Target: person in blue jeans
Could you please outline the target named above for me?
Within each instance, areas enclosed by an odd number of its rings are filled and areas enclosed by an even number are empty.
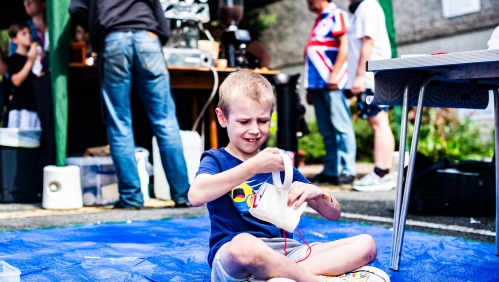
[[[140,98],[151,122],[153,131],[156,136],[165,173],[171,188],[171,195],[176,207],[186,207],[190,206],[186,195],[190,186],[180,136],[175,106],[170,89],[170,80],[161,49],[168,39],[170,30],[158,0],[77,0],[72,2],[69,10],[75,23],[89,31],[92,48],[100,51],[101,85],[103,97],[106,107],[106,124],[111,153],[116,170],[121,201],[114,207],[121,208],[138,208],[143,206],[143,201],[134,150],[130,99],[132,82],[137,87]]]
[[[346,60],[348,47],[347,43],[348,14],[327,0],[307,0],[309,10],[318,15],[308,40],[305,51],[305,72],[304,86],[307,91],[307,101],[314,105],[318,128],[323,138],[326,151],[326,155],[324,159],[324,168],[322,172],[309,180],[313,183],[318,184],[349,185],[353,182],[356,172],[356,144],[348,101],[341,91],[347,81],[347,67]],[[339,164],[343,168],[339,174]]]

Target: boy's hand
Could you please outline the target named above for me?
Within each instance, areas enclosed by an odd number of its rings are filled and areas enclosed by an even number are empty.
[[[36,57],[39,53],[38,49],[37,51],[37,46],[39,45],[32,44],[27,54],[27,57],[29,61],[33,62],[36,58]]]
[[[309,200],[313,200],[323,195],[323,191],[318,187],[314,185],[310,184],[303,183],[303,182],[296,181],[292,183],[292,184],[288,193],[288,206],[293,206],[297,210],[304,202]]]
[[[284,170],[284,164],[279,152],[278,148],[266,148],[255,156],[249,160],[251,164],[254,174],[282,171]]]

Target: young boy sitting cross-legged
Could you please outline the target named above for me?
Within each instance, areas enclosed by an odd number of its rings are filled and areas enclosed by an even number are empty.
[[[288,278],[297,281],[342,281],[340,277],[329,277],[353,271],[373,261],[376,256],[376,244],[370,235],[361,235],[331,242],[310,244],[311,248],[293,239],[293,234],[287,233],[283,237],[283,230],[269,223],[255,218],[249,213],[252,197],[264,182],[272,183],[271,173],[284,170],[284,165],[277,148],[259,149],[268,137],[271,117],[275,104],[275,100],[270,83],[260,75],[244,71],[240,71],[229,75],[220,87],[220,99],[216,112],[220,125],[228,130],[229,144],[224,148],[206,151],[202,156],[199,170],[189,192],[189,200],[192,205],[199,206],[207,203],[211,224],[210,248],[208,261],[212,269],[211,281],[245,281],[256,279]],[[293,182],[289,190],[288,205],[296,208],[306,201],[308,205],[328,220],[337,220],[340,216],[341,208],[336,199],[308,181],[298,170],[294,169]],[[371,266],[369,271],[361,271],[347,274],[350,281],[389,281],[385,273]]]

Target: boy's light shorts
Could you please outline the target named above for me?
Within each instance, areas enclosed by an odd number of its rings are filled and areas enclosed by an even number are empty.
[[[226,272],[221,263],[220,258],[221,251],[229,242],[223,245],[217,252],[215,255],[212,266],[211,279],[212,282],[231,282],[254,281],[261,281],[252,276],[241,279],[237,279],[232,277]],[[287,257],[296,262],[297,261],[306,257],[308,253],[308,249],[307,245],[301,243],[293,239],[286,238],[286,248],[288,252]],[[275,251],[279,253],[284,255],[284,238],[260,238],[265,244]],[[317,244],[321,244],[319,242],[309,244],[310,248],[311,247]]]

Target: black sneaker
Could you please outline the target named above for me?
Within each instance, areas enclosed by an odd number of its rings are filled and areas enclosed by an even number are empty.
[[[139,210],[143,208],[144,207],[129,206],[125,206],[120,202],[116,203],[113,207],[113,209],[120,209],[135,210]]]
[[[180,203],[175,203],[175,206],[173,207],[178,208],[189,208],[193,206],[188,202],[182,202]]]
[[[309,181],[314,184],[322,184],[337,185],[339,184],[338,179],[338,177],[334,176],[328,176],[323,174],[319,174],[315,176],[310,178]]]
[[[354,180],[354,176],[350,175],[342,174],[338,177],[338,181],[340,185],[350,185],[352,184]]]

